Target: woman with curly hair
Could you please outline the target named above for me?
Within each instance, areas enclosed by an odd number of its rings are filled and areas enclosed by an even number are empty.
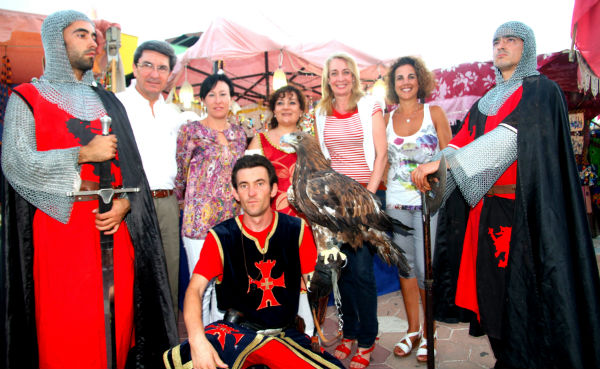
[[[424,265],[423,236],[420,193],[411,181],[410,173],[420,164],[429,161],[434,154],[446,147],[451,137],[451,130],[444,111],[439,106],[430,106],[419,101],[429,96],[434,88],[434,80],[433,75],[419,58],[407,56],[398,59],[390,68],[387,78],[389,103],[399,104],[397,108],[386,117],[387,125],[386,132],[387,136],[389,169],[387,179],[386,204],[386,213],[414,229],[412,235],[404,236],[394,233],[394,242],[402,247],[412,269],[412,275],[408,278],[399,277],[409,327],[406,334],[394,347],[394,355],[401,357],[409,356],[416,341],[420,340],[416,357],[419,362],[427,362],[427,338],[419,323],[419,295],[425,312]],[[437,216],[431,218],[432,245],[434,244],[435,230],[437,223]]]

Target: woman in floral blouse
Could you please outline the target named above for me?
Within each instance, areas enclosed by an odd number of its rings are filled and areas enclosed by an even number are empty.
[[[247,141],[245,133],[242,127],[230,124],[227,119],[233,92],[233,85],[229,78],[222,74],[215,74],[206,78],[201,86],[200,95],[207,109],[207,119],[190,122],[180,128],[177,141],[177,159],[178,171],[175,180],[175,189],[178,200],[183,209],[182,237],[188,260],[190,275],[198,260],[203,243],[209,229],[221,222],[237,215],[241,210],[233,197],[231,185],[231,175],[234,164],[244,153]],[[216,307],[216,297],[214,293],[214,282],[212,282],[205,293],[203,304],[203,322],[208,324],[221,318]]]

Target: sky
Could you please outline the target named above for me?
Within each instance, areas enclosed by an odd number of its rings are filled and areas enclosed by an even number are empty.
[[[300,1],[270,0],[163,1],[91,0],[0,0],[0,8],[48,15],[56,10],[73,9],[92,15],[94,10],[98,17],[121,25],[122,32],[139,37],[139,41],[173,38],[182,34],[205,31],[216,16],[229,19],[251,29],[260,31],[267,24],[269,29],[277,29],[289,38],[303,42],[337,40],[380,59],[387,60],[406,55],[420,55],[430,69],[447,68],[461,63],[490,60],[492,55],[492,35],[499,25],[510,20],[523,21],[535,31],[538,54],[555,52],[571,47],[570,29],[574,0],[506,0],[500,1],[478,0],[307,0]]]

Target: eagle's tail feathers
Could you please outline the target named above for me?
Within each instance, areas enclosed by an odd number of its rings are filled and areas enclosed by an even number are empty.
[[[412,233],[413,228],[410,227],[401,222],[393,217],[389,217],[392,223],[393,227],[393,232],[405,236],[411,235]]]
[[[410,267],[402,249],[401,249],[399,245],[392,241],[391,243],[393,247],[392,249],[394,250],[396,255],[396,259],[394,263],[397,267],[400,275],[401,277],[408,278],[411,270],[411,267]]]

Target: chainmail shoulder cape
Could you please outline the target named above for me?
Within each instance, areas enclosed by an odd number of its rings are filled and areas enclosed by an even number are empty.
[[[92,70],[85,71],[81,81],[77,80],[73,71],[68,56],[62,31],[72,23],[79,20],[88,21],[93,27],[93,23],[85,14],[71,10],[66,10],[51,14],[44,20],[41,30],[41,36],[46,60],[44,73],[40,79],[34,84],[43,97],[71,115],[82,120],[92,121],[98,119],[105,114],[105,110],[99,98],[90,87],[96,86]]]
[[[523,79],[528,76],[538,75],[537,66],[536,43],[533,31],[526,25],[520,22],[515,21],[511,21],[501,25],[495,32],[493,40],[502,37],[515,36],[523,40],[523,52],[519,63],[510,79],[504,80],[500,71],[495,66],[496,86],[480,99],[478,103],[478,108],[481,113],[485,115],[491,116],[495,115],[508,98],[522,85]]]

